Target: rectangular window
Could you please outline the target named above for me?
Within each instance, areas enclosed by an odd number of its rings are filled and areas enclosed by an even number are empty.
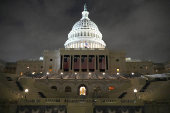
[[[82,57],[81,62],[84,62],[84,58],[83,59]]]
[[[43,68],[43,66],[40,67]]]
[[[51,62],[53,59],[50,59]]]
[[[92,58],[89,58],[89,62],[92,62]]]
[[[102,58],[99,58],[99,62],[102,62]]]
[[[74,62],[77,62],[77,58],[74,58]]]
[[[67,58],[64,58],[64,62],[67,62]]]
[[[117,62],[119,62],[119,59],[116,59]]]

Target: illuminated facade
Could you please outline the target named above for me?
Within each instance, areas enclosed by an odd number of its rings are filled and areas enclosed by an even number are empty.
[[[107,49],[105,43],[102,39],[102,35],[98,28],[96,24],[89,19],[88,16],[89,12],[87,10],[86,4],[84,7],[84,11],[82,13],[82,17],[79,21],[74,24],[72,29],[68,35],[68,40],[64,43],[65,48],[61,48],[58,50],[44,50],[44,59],[42,59],[38,62],[40,66],[35,65],[36,69],[32,68],[29,69],[27,67],[31,65],[30,63],[34,63],[35,62],[27,61],[18,61],[17,70],[16,74],[31,72],[31,69],[32,69],[32,72],[39,73],[41,72],[45,74],[47,73],[52,74],[70,73],[74,74],[78,72],[79,73],[86,72],[91,73],[89,72],[97,73],[116,74],[133,74],[131,73],[138,74],[152,74],[153,72],[153,66],[151,61],[133,60],[130,59],[132,58],[126,58],[126,53],[123,51],[115,51]],[[44,68],[39,68],[42,67]]]
[[[74,25],[68,36],[68,39],[64,45],[65,47],[58,50],[44,50],[44,57],[37,60],[32,59],[30,60],[18,60],[16,74],[10,74],[0,73],[0,111],[4,113],[152,113],[156,111],[156,113],[162,113],[164,112],[169,113],[170,109],[169,108],[170,102],[165,99],[169,99],[170,85],[170,78],[164,76],[164,81],[145,81],[150,79],[146,77],[141,77],[141,74],[153,74],[153,65],[152,61],[134,60],[130,58],[126,58],[126,53],[123,51],[113,51],[106,48],[106,45],[102,39],[102,35],[95,24],[88,18],[88,12],[86,6],[85,6],[82,19]],[[166,66],[169,68],[169,61]],[[136,73],[140,76],[135,76]]]
[[[84,11],[82,13],[82,17],[79,21],[75,23],[72,29],[68,35],[68,39],[65,43],[65,45],[64,43],[65,48],[105,48],[106,46],[105,42],[102,39],[102,35],[99,30],[96,24],[88,18],[89,12],[88,12],[85,4]]]

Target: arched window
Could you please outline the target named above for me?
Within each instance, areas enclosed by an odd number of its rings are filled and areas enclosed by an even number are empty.
[[[71,92],[71,87],[70,86],[66,86],[65,88],[65,92]]]
[[[57,87],[56,86],[52,86],[51,89],[53,89],[57,90]]]

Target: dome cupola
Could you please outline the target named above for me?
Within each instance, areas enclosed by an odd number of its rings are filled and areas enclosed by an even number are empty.
[[[102,39],[102,35],[99,30],[96,24],[93,22],[88,18],[89,12],[87,11],[87,7],[85,3],[84,7],[84,11],[82,13],[82,18],[77,22],[73,25],[72,29],[68,35],[68,39],[65,43],[65,45],[64,43],[65,48],[105,48],[106,44],[105,43]]]

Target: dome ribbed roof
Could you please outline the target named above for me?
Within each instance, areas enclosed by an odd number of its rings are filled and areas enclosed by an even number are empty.
[[[96,24],[92,21],[87,19],[83,19],[75,23],[73,27],[72,28],[73,30],[78,29],[93,29],[98,30],[98,28]]]

